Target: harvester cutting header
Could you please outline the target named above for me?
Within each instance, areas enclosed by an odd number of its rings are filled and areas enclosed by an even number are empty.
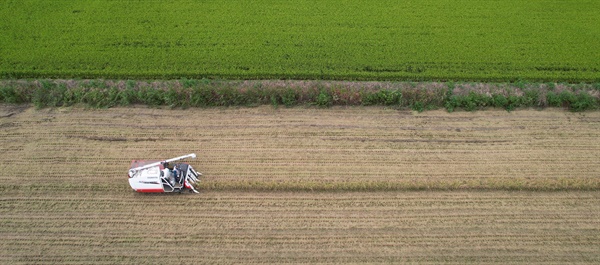
[[[187,155],[169,159],[163,161],[133,160],[128,173],[130,186],[137,192],[165,193],[176,192],[182,193],[185,189],[195,193],[199,193],[192,185],[197,183],[202,174],[194,170],[191,165],[184,163],[173,163],[188,158],[196,158],[196,154],[192,153]]]

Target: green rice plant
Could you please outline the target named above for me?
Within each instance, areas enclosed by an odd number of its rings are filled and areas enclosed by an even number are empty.
[[[1,39],[1,46],[4,52],[0,61],[0,78],[32,78],[179,79],[183,88],[193,88],[204,83],[203,78],[235,80],[250,79],[405,80],[449,80],[514,82],[514,86],[522,90],[531,85],[523,80],[549,82],[598,82],[600,78],[600,61],[596,52],[600,36],[600,6],[585,0],[558,1],[550,0],[523,1],[517,0],[494,1],[478,0],[421,0],[418,5],[408,1],[372,1],[348,0],[344,4],[353,8],[341,8],[331,0],[320,1],[232,0],[225,5],[218,1],[126,1],[96,0],[92,5],[86,1],[70,0],[55,1],[23,0],[19,1],[0,1],[1,36],[14,36]],[[108,88],[94,81],[85,87]],[[576,42],[565,42],[563,36],[567,35]],[[411,82],[410,87],[415,89],[418,82]]]

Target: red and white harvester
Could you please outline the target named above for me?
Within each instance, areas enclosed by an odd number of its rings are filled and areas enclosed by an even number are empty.
[[[129,181],[130,186],[137,192],[154,193],[161,193],[182,192],[186,190],[190,192],[199,193],[192,184],[196,184],[202,174],[194,170],[191,165],[184,163],[173,163],[188,158],[196,158],[196,154],[192,153],[187,155],[174,158],[162,161],[154,160],[133,160],[128,173]]]

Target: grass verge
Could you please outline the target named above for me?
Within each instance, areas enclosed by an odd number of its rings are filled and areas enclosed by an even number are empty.
[[[320,107],[339,106],[377,105],[420,111],[443,108],[451,112],[457,110],[473,111],[489,108],[502,108],[510,111],[517,108],[534,108],[559,107],[574,111],[594,110],[600,108],[600,84],[534,83],[523,82],[507,83],[465,83],[443,82],[363,82],[341,81],[294,81],[274,80],[252,81],[230,81],[184,79],[164,81],[105,80],[0,80],[0,102],[17,104],[24,103],[33,103],[37,108],[70,106],[80,104],[95,108],[103,108],[141,104],[152,106],[167,106],[171,108],[272,105],[290,107],[300,105],[311,105]]]

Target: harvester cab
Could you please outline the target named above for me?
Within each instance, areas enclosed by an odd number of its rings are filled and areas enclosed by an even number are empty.
[[[152,193],[161,193],[182,192],[186,190],[190,192],[198,193],[193,185],[199,182],[199,179],[202,174],[194,170],[191,165],[184,163],[174,163],[188,158],[196,158],[196,154],[192,153],[187,155],[161,161],[155,160],[133,160],[128,173],[129,181],[130,186],[137,192]]]

